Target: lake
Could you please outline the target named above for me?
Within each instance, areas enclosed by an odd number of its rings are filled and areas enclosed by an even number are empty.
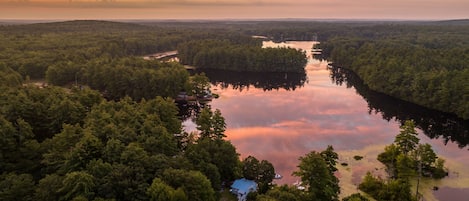
[[[227,123],[226,135],[236,148],[242,159],[250,155],[260,160],[268,160],[273,164],[277,172],[284,178],[274,181],[278,184],[292,184],[299,179],[290,175],[299,163],[298,158],[314,150],[321,151],[331,144],[339,155],[338,171],[336,175],[340,180],[342,196],[357,192],[357,186],[364,174],[368,171],[385,178],[384,166],[376,160],[377,155],[384,151],[385,146],[391,144],[398,133],[401,122],[407,119],[414,119],[418,128],[420,142],[431,144],[436,153],[446,160],[446,165],[449,169],[450,176],[441,180],[424,180],[419,191],[423,193],[426,200],[466,200],[469,195],[469,167],[468,141],[469,137],[469,121],[464,121],[453,116],[421,107],[371,91],[352,73],[340,68],[330,68],[327,62],[314,59],[310,51],[315,41],[291,41],[284,43],[263,42],[265,47],[287,46],[305,50],[309,59],[304,74],[266,73],[241,73],[205,70],[213,85],[211,90],[220,96],[209,104],[214,109],[220,109]],[[190,119],[184,122],[186,131],[195,130],[195,125]],[[363,156],[362,160],[357,161],[352,157],[356,155]],[[438,185],[439,191],[431,190]],[[340,163],[348,163],[342,167]]]

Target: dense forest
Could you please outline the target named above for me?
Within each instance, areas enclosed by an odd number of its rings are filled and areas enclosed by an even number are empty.
[[[228,186],[234,179],[244,177],[255,180],[260,185],[259,196],[270,190],[275,171],[271,163],[251,156],[241,161],[234,146],[224,139],[225,122],[220,110],[202,109],[196,115],[197,132],[187,133],[182,130],[178,109],[172,98],[181,91],[196,92],[207,86],[208,79],[201,75],[191,75],[178,63],[143,60],[140,55],[173,49],[188,38],[227,38],[224,31],[215,33],[186,30],[165,30],[150,26],[96,21],[67,22],[25,25],[10,25],[0,27],[2,37],[0,53],[0,86],[2,93],[0,97],[0,133],[1,137],[0,168],[0,200],[218,200],[222,196],[220,190]],[[275,190],[282,193],[299,192],[289,186]],[[252,38],[232,33],[233,41]],[[337,186],[334,193],[326,196],[337,198]],[[330,172],[328,179],[338,180]]]
[[[324,42],[319,46],[323,49],[324,56],[331,60],[336,65],[351,69],[373,90],[424,106],[442,111],[457,114],[460,118],[469,119],[469,47],[469,26],[419,25],[388,25],[368,28],[370,30],[376,30],[375,34],[371,36],[354,35],[353,37],[345,36],[334,37]],[[387,27],[390,31],[383,31]]]
[[[220,138],[201,136],[192,142],[187,134],[177,138],[173,135],[181,132],[181,123],[177,116],[177,108],[172,101],[159,98],[138,102],[125,98],[117,102],[104,100],[96,91],[78,91],[68,92],[60,88],[51,88],[41,89],[33,86],[12,89],[8,94],[2,95],[1,134],[1,185],[0,199],[5,200],[148,200],[159,195],[163,189],[177,200],[216,200],[217,194],[215,190],[220,189],[221,181],[230,181],[239,176],[237,170],[241,165],[234,147],[231,143]],[[224,124],[214,125],[211,115],[209,122],[200,122],[202,128],[223,128]],[[221,117],[215,115],[218,124]]]
[[[133,56],[146,54],[162,50],[174,49],[177,41],[182,41],[182,35],[174,35],[139,25],[93,21],[78,21],[48,24],[16,25],[1,27],[2,41],[0,75],[1,96],[0,121],[1,148],[0,157],[0,200],[202,200],[217,200],[222,182],[229,182],[241,176],[242,164],[233,145],[221,137],[212,137],[212,132],[223,133],[225,125],[220,112],[202,112],[199,123],[202,134],[189,134],[182,131],[177,108],[171,97],[184,90],[195,91],[199,83],[179,64],[144,60]],[[31,80],[45,78],[48,83],[35,86]],[[71,89],[49,85],[72,85]],[[158,33],[164,37],[158,38]]]
[[[179,57],[180,61],[184,64],[196,66],[202,68],[228,70],[242,72],[288,72],[303,73],[307,61],[305,53],[292,48],[262,48],[258,42],[243,44],[237,44],[229,41],[211,40],[205,40],[201,41],[192,41],[180,44],[178,47]]]
[[[212,21],[195,23],[185,22],[165,22],[153,23],[147,22],[148,25],[169,28],[191,27],[195,29],[203,27],[216,30],[223,29],[250,35],[264,36],[275,41],[298,40],[319,40],[323,51],[323,58],[327,59],[337,65],[351,69],[373,90],[407,101],[423,106],[445,112],[456,114],[461,118],[469,119],[469,86],[467,78],[469,55],[468,47],[469,25],[469,20],[450,20],[448,21],[405,21],[401,22],[385,21],[275,21],[240,21],[234,22]]]
[[[234,146],[226,140],[224,133],[226,125],[221,111],[202,108],[194,114],[198,132],[188,133],[182,129],[180,112],[173,99],[181,91],[196,93],[209,85],[204,75],[190,75],[180,63],[145,60],[141,56],[157,52],[179,50],[182,63],[211,68],[241,71],[298,72],[297,79],[284,85],[268,81],[265,90],[301,87],[305,81],[304,74],[305,57],[303,52],[288,48],[272,49],[260,49],[261,41],[251,35],[264,35],[275,40],[310,40],[316,38],[321,41],[325,55],[337,64],[353,69],[372,89],[427,106],[454,113],[466,118],[468,114],[467,57],[467,26],[456,24],[409,24],[395,25],[391,23],[299,22],[152,22],[128,23],[93,21],[71,21],[65,22],[0,26],[0,173],[0,200],[218,200],[225,195],[221,192],[235,179],[245,177],[255,180],[259,185],[259,192],[249,196],[249,200],[339,200],[340,189],[335,175],[338,156],[332,146],[321,152],[313,151],[299,158],[298,168],[293,174],[301,179],[304,191],[292,186],[272,186],[275,170],[270,162],[250,157],[241,160]],[[400,179],[403,171],[415,175],[416,161],[413,157],[418,150],[434,155],[429,146],[417,144],[409,131],[406,139],[411,139],[413,150],[398,150],[403,147],[398,139],[379,159],[390,168],[399,167],[398,171],[390,171],[396,179]],[[386,196],[392,200],[397,195],[408,196],[406,180],[393,180],[385,184],[376,184],[382,187],[400,187]],[[442,163],[431,158],[424,163],[424,171],[441,176]],[[360,194],[354,194],[342,200],[368,200]],[[362,189],[375,198],[375,192],[366,190],[366,186]],[[283,78],[276,73],[271,79]],[[240,88],[251,83],[239,83]],[[406,130],[412,131],[413,123]]]
[[[348,69],[335,66],[330,68],[331,78],[337,85],[346,85],[347,88],[353,88],[368,102],[369,113],[380,114],[382,118],[388,121],[396,120],[404,124],[405,121],[409,119],[413,119],[415,123],[416,128],[420,129],[424,134],[433,139],[442,139],[444,143],[453,142],[457,143],[460,148],[468,147],[469,141],[467,137],[469,129],[469,120],[462,119],[453,114],[443,113],[437,110],[431,109],[409,102],[398,99],[382,93],[371,90],[363,82],[354,72]],[[443,123],[434,123],[436,122],[445,122]]]

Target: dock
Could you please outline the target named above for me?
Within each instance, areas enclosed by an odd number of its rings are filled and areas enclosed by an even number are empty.
[[[174,57],[178,55],[178,51],[176,50],[172,51],[170,51],[157,53],[149,55],[142,57],[146,60],[160,60],[162,59]]]

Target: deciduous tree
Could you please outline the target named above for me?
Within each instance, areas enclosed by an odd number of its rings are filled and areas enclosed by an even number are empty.
[[[300,177],[303,185],[306,186],[308,193],[308,200],[337,200],[339,191],[338,184],[338,180],[330,170],[326,161],[321,155],[322,154],[313,151],[299,158],[300,162],[298,166],[299,169],[292,174],[299,177]]]

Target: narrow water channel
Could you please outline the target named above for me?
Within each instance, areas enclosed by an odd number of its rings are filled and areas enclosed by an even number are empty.
[[[400,121],[407,119],[415,119],[420,129],[418,130],[421,143],[430,143],[438,155],[444,158],[450,170],[450,177],[437,181],[424,181],[423,192],[426,200],[466,200],[469,195],[469,159],[467,144],[469,122],[447,117],[443,114],[430,112],[423,108],[371,92],[362,85],[353,84],[353,79],[340,72],[329,69],[326,62],[313,59],[310,51],[314,42],[309,41],[280,43],[265,42],[264,47],[273,47],[284,45],[305,50],[309,58],[304,75],[300,74],[238,73],[218,71],[205,71],[213,84],[212,91],[220,95],[219,99],[214,99],[210,104],[213,109],[220,109],[227,122],[226,136],[235,146],[242,159],[250,155],[254,156],[260,160],[268,160],[273,164],[276,170],[284,178],[274,181],[278,184],[292,184],[299,179],[291,176],[299,162],[298,158],[313,150],[323,151],[328,145],[332,145],[339,154],[339,170],[337,174],[341,182],[342,196],[357,192],[357,185],[367,170],[385,178],[383,166],[376,159],[377,155],[384,150],[384,146],[389,145],[399,132]],[[195,124],[189,120],[184,123],[186,131],[195,130]],[[359,162],[353,159],[355,155],[364,156]],[[442,190],[433,192],[433,186],[437,186]],[[348,163],[341,167],[340,163]]]

